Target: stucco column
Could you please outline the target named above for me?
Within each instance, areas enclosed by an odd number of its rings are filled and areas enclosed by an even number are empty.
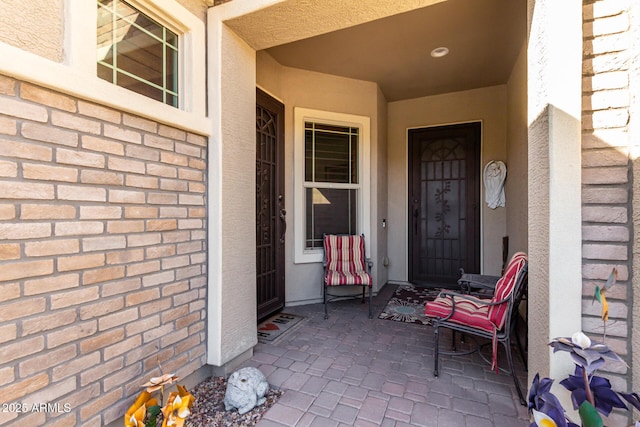
[[[528,9],[529,32],[528,49],[528,125],[529,257],[529,380],[538,372],[543,376],[562,378],[573,369],[568,355],[552,353],[547,344],[553,337],[568,336],[581,329],[581,80],[582,54],[582,2],[578,0],[529,0]]]
[[[209,113],[212,123],[212,135],[209,147],[209,163],[208,178],[209,194],[208,301],[207,360],[209,364],[224,368],[221,373],[225,373],[238,363],[252,355],[252,349],[257,343],[255,228],[255,112],[256,99],[255,51],[226,26],[213,8],[209,12],[208,77]]]

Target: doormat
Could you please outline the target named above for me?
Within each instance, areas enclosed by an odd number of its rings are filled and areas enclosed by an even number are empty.
[[[279,313],[258,324],[258,341],[262,343],[274,343],[275,340],[281,337],[295,326],[299,324],[304,317],[295,314]]]
[[[426,301],[432,301],[437,297],[441,290],[440,288],[428,288],[411,285],[400,285],[394,293],[378,318],[408,323],[413,323],[425,325],[431,324],[430,319],[426,317],[424,313]]]

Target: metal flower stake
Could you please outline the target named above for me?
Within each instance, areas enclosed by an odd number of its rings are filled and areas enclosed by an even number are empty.
[[[632,411],[634,407],[640,411],[640,396],[636,393],[621,393],[613,391],[608,379],[595,375],[595,372],[609,361],[626,364],[621,358],[604,343],[607,322],[609,317],[609,307],[605,294],[617,282],[618,272],[614,267],[603,288],[596,286],[594,300],[601,303],[601,317],[604,325],[603,332],[603,342],[594,342],[582,332],[576,332],[570,337],[561,337],[553,339],[549,344],[555,352],[560,351],[568,352],[576,365],[574,373],[559,383],[571,392],[572,405],[578,412],[583,427],[604,427],[602,415],[608,416],[615,407]],[[547,427],[580,427],[569,419],[558,399],[550,391],[554,379],[547,378],[540,379],[536,373],[529,395],[529,409],[535,421],[530,426]],[[640,427],[640,421],[635,423],[635,427]],[[631,406],[626,405],[623,399]]]

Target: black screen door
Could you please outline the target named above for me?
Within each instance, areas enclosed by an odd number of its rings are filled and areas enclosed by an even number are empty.
[[[259,321],[282,309],[285,302],[284,239],[286,228],[286,213],[284,206],[284,105],[257,88],[256,123],[256,260],[257,312]]]
[[[480,225],[479,202],[481,123],[464,124],[410,130],[408,135],[409,151],[409,240],[409,282],[430,286],[455,283],[459,277],[459,269],[463,268],[469,272],[480,272]]]

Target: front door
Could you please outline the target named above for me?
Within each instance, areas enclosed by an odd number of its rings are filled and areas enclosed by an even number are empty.
[[[285,296],[284,248],[286,225],[286,213],[284,205],[284,105],[278,101],[257,88],[256,123],[256,241],[257,313],[259,321],[284,308]]]
[[[409,155],[409,219],[409,282],[430,286],[453,284],[459,277],[459,269],[463,268],[468,272],[478,273],[480,269],[480,207],[479,202],[481,123],[468,123],[458,125],[413,129],[408,133]]]

